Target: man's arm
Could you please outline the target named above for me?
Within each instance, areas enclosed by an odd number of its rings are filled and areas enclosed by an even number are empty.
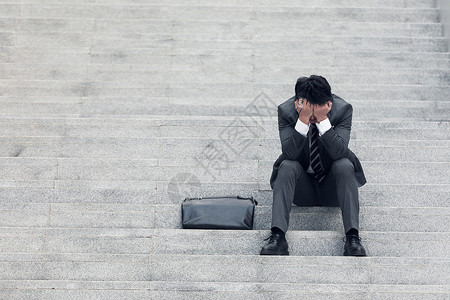
[[[299,160],[300,154],[303,150],[308,147],[308,139],[297,131],[291,123],[284,117],[282,110],[278,106],[278,126],[283,155],[284,155],[285,159],[294,160]]]
[[[339,160],[337,159],[348,157],[349,153],[348,144],[349,144],[350,136],[352,121],[352,116],[353,108],[349,103],[343,113],[343,118],[336,124],[334,128],[331,128],[321,135],[320,139],[325,149],[333,160]]]

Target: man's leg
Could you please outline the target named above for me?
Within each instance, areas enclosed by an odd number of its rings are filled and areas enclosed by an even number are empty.
[[[354,229],[359,230],[359,203],[358,184],[355,176],[353,164],[348,159],[344,158],[334,162],[331,169],[336,185],[337,198],[342,212],[343,221],[345,233],[349,232],[350,229]]]
[[[298,161],[285,160],[280,164],[277,177],[274,183],[273,194],[272,217],[272,225],[271,229],[272,233],[267,243],[262,249],[260,253],[262,255],[289,255],[288,246],[285,235],[289,225],[289,215],[296,192],[300,189],[303,194],[307,197],[314,195],[314,189],[308,176]]]
[[[353,164],[348,159],[344,158],[338,160],[333,163],[330,173],[324,183],[322,190],[322,196],[324,203],[328,202],[330,205],[337,200],[341,209],[345,233],[347,238],[344,255],[367,256],[364,248],[360,243],[358,232],[359,230],[359,205],[358,184],[354,172]]]
[[[298,161],[284,160],[279,167],[278,175],[274,183],[273,193],[272,216],[272,228],[280,228],[284,233],[288,230],[289,224],[289,214],[295,197],[295,204],[300,205],[312,203],[315,196],[315,190],[310,178]]]
[[[330,172],[320,186],[321,201],[324,206],[339,206],[341,209],[345,233],[346,233],[353,228],[359,231],[359,207],[358,186],[356,178],[354,174],[354,168],[352,163],[348,159],[344,158],[334,162],[331,168]]]

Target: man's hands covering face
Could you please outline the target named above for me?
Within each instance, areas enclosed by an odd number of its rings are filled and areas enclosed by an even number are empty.
[[[323,105],[319,106],[318,105],[314,105],[314,108],[313,113],[316,119],[316,122],[319,123],[326,119],[327,119],[327,113],[331,110],[332,104],[332,102],[330,101],[326,101],[328,102]]]
[[[306,99],[299,99],[300,101],[297,105],[297,111],[299,111],[299,118],[303,123],[308,125],[310,122],[310,120],[313,116],[313,105],[309,103]],[[303,108],[300,108],[302,110],[299,110],[299,107],[300,107],[303,106]]]
[[[307,125],[310,123],[319,123],[326,119],[327,119],[327,114],[331,109],[332,105],[331,101],[327,101],[324,105],[315,105],[311,104],[305,99],[300,99],[295,101],[295,107],[299,114],[299,118],[303,123]]]

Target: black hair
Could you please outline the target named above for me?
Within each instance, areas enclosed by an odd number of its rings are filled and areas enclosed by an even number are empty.
[[[323,105],[328,101],[332,99],[331,88],[329,84],[325,78],[321,76],[316,75],[312,75],[309,77],[300,77],[297,81],[295,88],[295,93],[296,99],[305,98],[309,103],[314,104]]]

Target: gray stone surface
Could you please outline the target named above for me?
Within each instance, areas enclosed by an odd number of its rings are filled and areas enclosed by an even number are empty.
[[[91,281],[99,280],[111,281],[118,280],[129,281],[150,280],[150,267],[142,262],[116,262],[112,261],[104,262],[81,261],[71,262],[50,262],[1,262],[2,267],[0,273],[3,280],[39,280],[93,280]]]
[[[0,150],[6,157],[33,157],[37,158],[48,157],[79,158],[109,158],[113,159],[122,158],[151,159],[155,157],[155,153],[165,156],[160,162],[168,162],[180,159],[180,152],[189,157],[199,157],[210,144],[226,145],[222,138],[164,138],[116,138],[112,137],[106,138],[99,137],[95,138],[59,138],[53,137],[45,138],[1,138],[2,142]],[[431,143],[426,141],[397,140],[394,144],[376,140],[367,141],[353,139],[350,144],[351,149],[356,152],[362,161],[376,161],[383,162],[387,161],[422,162],[444,162],[449,154],[447,140],[435,140]],[[261,139],[256,137],[260,135],[255,132],[255,137],[249,140],[244,152],[238,154],[240,159],[259,160],[265,160],[277,157],[281,151],[279,139]],[[232,149],[224,148],[228,152],[233,153]]]
[[[40,295],[47,299],[59,299],[63,296],[69,296],[74,299],[93,299],[117,297],[124,297],[128,299],[147,299],[151,297],[157,299],[215,299],[219,297],[225,299],[288,299],[306,297],[310,299],[342,299],[357,296],[363,299],[382,299],[388,295],[393,299],[444,299],[449,290],[442,286],[427,287],[410,285],[406,288],[400,285],[371,285],[365,284],[357,285],[353,284],[341,285],[311,284],[291,283],[287,284],[259,283],[232,283],[228,282],[212,283],[205,282],[197,283],[156,282],[151,285],[134,282],[123,285],[109,285],[92,282],[77,282],[72,285],[62,284],[57,281],[51,281],[47,284],[37,281],[30,281],[30,286],[39,288],[35,295]],[[6,289],[2,291],[4,295],[8,295],[8,299],[22,299],[32,294],[24,290]]]
[[[287,257],[229,256],[200,256],[190,255],[187,261],[185,256],[157,255],[158,259],[151,262],[152,269],[156,271],[154,275],[154,280],[174,281],[193,281],[210,282],[219,281],[242,282],[254,282],[260,280],[273,283],[300,282],[318,284],[333,283],[338,284],[351,282],[355,284],[371,283],[376,284],[430,284],[445,285],[448,280],[448,275],[444,273],[450,268],[447,260],[438,259],[406,258],[401,259],[395,258],[364,258],[357,260],[351,258],[335,257],[305,257],[297,256]],[[241,267],[245,264],[246,268]]]
[[[353,7],[366,7],[371,8],[375,7],[398,8],[435,8],[435,1],[429,0],[422,1],[416,0],[412,0],[405,2],[393,2],[386,0],[349,0],[341,1],[337,6],[335,1],[329,0],[319,0],[313,4],[309,2],[301,2],[292,4],[292,7]],[[269,0],[259,1],[254,1],[254,0],[243,3],[237,0],[230,0],[226,2],[215,5],[220,8],[224,6],[241,7],[246,7],[250,6],[255,7],[285,7],[292,3],[286,0],[280,1]],[[153,1],[150,5],[157,6],[161,6],[163,5],[171,7],[175,6],[184,6],[188,5],[193,6],[207,6],[210,2],[206,0],[202,0],[193,2],[186,0],[171,0],[169,1]],[[79,3],[86,4],[99,4],[99,5],[124,3],[133,4],[150,4],[144,0],[135,0],[127,2],[104,0],[84,0]],[[57,0],[52,3],[61,4],[70,2],[69,0]],[[28,3],[35,3],[40,1],[33,0]]]
[[[74,288],[68,290],[64,288],[60,289],[50,288],[48,289],[5,289],[0,292],[0,296],[9,299],[24,299],[32,297],[42,299],[60,299],[65,298],[85,300],[90,299],[130,299],[134,300],[141,299],[148,299],[153,297],[154,293],[144,288],[137,290],[121,290],[107,289],[101,290]]]
[[[416,184],[405,185],[373,184],[369,183],[360,190],[360,201],[365,206],[407,207],[423,207],[424,201],[427,201],[427,207],[448,207],[450,204],[447,200],[447,196],[450,190],[448,186],[435,184],[430,185]],[[260,184],[258,189],[258,183],[228,183],[219,181],[210,183],[202,182],[199,188],[187,185],[179,196],[173,197],[169,192],[169,182],[158,182],[156,197],[156,202],[163,204],[179,204],[186,197],[212,196],[223,195],[233,195],[252,196],[262,205],[270,206],[272,202],[272,191],[268,183]]]
[[[154,229],[154,254],[214,255],[258,255],[265,240],[270,234],[268,230],[256,231],[232,231],[210,230],[205,232],[200,230]],[[388,232],[377,232],[363,231],[361,234],[363,243],[371,257],[424,257],[430,250],[438,257],[446,258],[450,244],[450,237],[448,233]],[[287,238],[289,243],[291,256],[341,256],[343,252],[343,233],[336,231],[294,231],[288,231]]]
[[[0,6],[0,299],[191,299],[448,299],[450,295],[449,160],[449,66],[448,44],[436,0],[322,0],[314,1],[262,0],[213,2],[208,0],[95,0],[69,1],[10,0]],[[351,147],[360,157],[369,182],[360,190],[362,238],[370,257],[360,259],[340,257],[343,249],[341,216],[337,208],[293,208],[288,240],[292,257],[258,257],[258,252],[269,233],[272,192],[268,183],[272,166],[280,151],[275,107],[293,94],[293,84],[299,75],[323,74],[332,84],[333,91],[351,103],[354,109]],[[232,195],[252,196],[259,201],[254,231],[180,230],[180,203],[186,196]],[[258,109],[259,115],[250,117],[249,108]]]
[[[86,228],[95,228],[99,227],[104,228],[152,228],[154,225],[154,207],[150,205],[123,205],[97,204],[93,205],[65,204],[52,204],[52,209],[50,213],[50,227]]]
[[[372,21],[412,22],[412,17],[423,22],[438,22],[438,10],[434,8],[422,9],[411,8],[407,9],[384,9],[377,11],[372,8],[364,8],[338,7],[280,7],[275,11],[271,7],[243,6],[229,6],[213,7],[185,5],[181,11],[178,6],[169,6],[163,4],[149,5],[138,4],[110,5],[71,5],[65,4],[30,4],[22,7],[20,12],[22,17],[31,18],[54,18],[58,17],[71,18],[76,18],[80,16],[84,18],[109,19],[113,17],[119,19],[140,19],[161,20],[174,19],[189,20],[194,19],[200,15],[203,20],[253,20],[273,22],[283,20],[290,15],[293,17],[305,14],[305,18],[309,20],[316,18],[326,19],[330,21],[367,21],[370,15]]]
[[[450,36],[450,30],[449,32],[450,26],[450,6],[448,2],[440,0],[438,0],[437,3],[440,10],[440,19],[443,25],[444,37],[445,35],[448,39]]]
[[[173,66],[174,70],[161,70],[161,64],[153,64],[135,65],[137,64],[125,63],[117,64],[106,67],[102,65],[93,65],[88,71],[75,64],[54,65],[56,64],[43,65],[39,70],[35,65],[32,73],[18,64],[6,64],[11,70],[2,75],[2,85],[8,84],[12,77],[22,81],[24,87],[30,87],[38,81],[50,81],[46,84],[53,89],[69,84],[65,82],[73,78],[81,78],[86,77],[91,82],[104,87],[122,87],[124,81],[129,80],[130,84],[126,87],[145,88],[150,84],[170,81],[195,82],[206,84],[215,84],[219,79],[229,84],[236,84],[245,79],[260,83],[282,84],[290,79],[290,74],[299,67],[287,66],[283,63],[277,65],[273,64],[259,64],[253,67],[238,67],[234,70],[223,70],[217,63],[209,67],[202,65],[195,67],[181,64]],[[370,70],[359,68],[342,68],[316,65],[312,66],[308,64],[303,66],[299,71],[303,73],[321,73],[325,75],[337,85],[344,85],[350,81],[357,85],[365,84],[370,78],[373,84],[386,85],[392,84],[403,85],[411,84],[418,85],[445,85],[448,73],[445,69],[434,67],[420,72],[416,69],[404,69],[393,72],[387,67],[377,66]],[[207,78],[209,69],[214,72],[214,76]],[[60,82],[54,82],[57,77],[62,77]],[[222,63],[227,63],[227,59],[221,58]],[[173,77],[171,73],[175,71],[177,75]],[[64,72],[64,69],[70,69],[70,72]],[[258,57],[259,61],[266,57]],[[352,74],[345,76],[350,70]]]
[[[436,208],[402,207],[381,207],[367,206],[360,209],[360,226],[362,230],[390,232],[390,231],[407,232],[449,232],[450,211],[449,208],[440,207]],[[300,207],[294,206],[291,210],[291,214],[289,226],[290,230],[336,230],[341,231],[343,230],[341,214],[337,207]],[[155,228],[181,228],[181,205],[173,204],[171,205],[155,205]],[[255,210],[255,229],[264,229],[269,230],[271,222],[271,206],[257,206]]]

